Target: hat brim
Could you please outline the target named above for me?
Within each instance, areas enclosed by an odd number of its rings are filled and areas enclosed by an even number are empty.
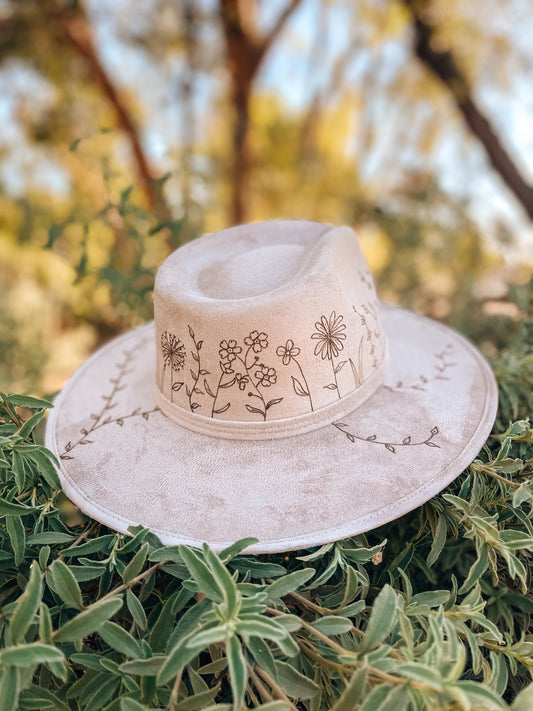
[[[251,553],[269,553],[310,547],[364,532],[392,520],[421,505],[448,485],[476,456],[491,431],[497,408],[497,387],[493,373],[477,349],[455,331],[435,321],[398,308],[382,305],[381,313],[392,362],[384,385],[353,413],[312,432],[270,441],[237,441],[196,434],[172,422],[156,409],[153,394],[155,339],[152,322],[115,339],[88,359],[60,392],[47,423],[46,444],[60,460],[60,477],[65,493],[85,514],[125,534],[129,526],[141,524],[151,529],[165,544],[209,545],[218,551],[240,538],[254,536],[259,542],[246,549]]]

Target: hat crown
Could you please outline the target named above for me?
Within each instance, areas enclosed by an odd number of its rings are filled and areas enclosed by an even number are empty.
[[[195,240],[171,255],[158,271],[154,293],[154,312],[157,344],[156,399],[164,413],[189,428],[237,438],[269,437],[322,426],[367,399],[382,384],[387,368],[387,348],[373,281],[353,230],[345,227],[337,228],[310,222],[278,221],[232,228]]]

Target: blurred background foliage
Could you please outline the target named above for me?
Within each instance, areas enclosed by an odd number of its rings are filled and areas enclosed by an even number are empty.
[[[383,298],[443,319],[470,334],[490,356],[497,356],[502,332],[517,328],[531,310],[531,288],[533,191],[528,181],[533,163],[533,147],[527,127],[531,96],[525,89],[533,68],[532,13],[526,0],[422,0],[116,0],[0,0],[0,389],[50,394],[57,390],[91,350],[113,336],[151,317],[151,291],[156,268],[171,250],[202,233],[240,222],[286,217],[350,224],[356,229]],[[509,285],[520,293],[507,300]]]

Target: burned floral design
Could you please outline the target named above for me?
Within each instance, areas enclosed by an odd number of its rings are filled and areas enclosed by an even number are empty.
[[[295,347],[293,339],[289,339],[284,346],[279,346],[276,350],[277,355],[282,358],[282,363],[286,366],[294,359],[300,354],[300,348]]]
[[[242,351],[242,347],[238,346],[236,340],[230,340],[228,341],[224,340],[220,342],[220,346],[219,355],[222,361],[227,361],[232,362]]]
[[[421,373],[416,380],[407,383],[401,380],[397,381],[395,385],[383,385],[388,391],[395,392],[409,390],[426,391],[428,385],[437,380],[443,381],[450,380],[448,371],[456,365],[452,358],[453,345],[449,342],[444,349],[434,355],[433,373],[425,375]]]
[[[263,350],[268,349],[268,337],[266,333],[253,330],[244,340],[244,344],[252,349],[254,353],[259,353]]]
[[[413,439],[411,435],[404,437],[401,442],[393,442],[378,438],[377,434],[373,434],[366,437],[356,434],[347,430],[348,426],[345,423],[335,422],[331,424],[344,434],[351,443],[354,444],[359,441],[371,444],[375,444],[383,446],[393,454],[397,454],[397,447],[414,446],[419,446],[424,445],[433,448],[441,448],[433,440],[440,432],[437,426],[432,427],[429,434],[426,439],[420,440]]]
[[[235,378],[236,382],[239,388],[239,390],[243,391],[245,390],[248,383],[249,383],[250,379],[248,375],[244,375],[240,373],[236,373]]]
[[[124,389],[126,376],[131,373],[129,369],[135,358],[138,349],[143,347],[147,342],[145,338],[134,348],[123,350],[123,359],[115,365],[116,373],[109,380],[112,386],[109,393],[101,396],[105,403],[101,410],[89,415],[90,423],[80,429],[80,436],[75,442],[69,441],[65,444],[63,451],[59,456],[61,460],[74,460],[73,452],[78,446],[93,444],[94,440],[90,437],[100,428],[111,425],[123,426],[128,419],[140,417],[147,421],[155,413],[160,411],[157,406],[146,410],[139,406],[131,411],[117,415],[110,414],[119,404],[116,398],[119,392]]]
[[[181,340],[175,335],[165,330],[161,335],[161,347],[163,358],[164,367],[170,367],[173,371],[177,372],[183,369],[185,362],[185,347]]]
[[[328,359],[331,361],[338,356],[340,351],[344,348],[343,342],[346,338],[345,330],[346,326],[343,322],[343,315],[337,315],[334,310],[328,319],[323,315],[320,321],[315,323],[316,330],[311,336],[311,338],[318,341],[314,350],[314,354],[324,359]]]
[[[320,321],[315,323],[316,330],[311,336],[312,340],[317,340],[314,351],[315,356],[319,356],[324,360],[328,359],[331,363],[334,382],[328,384],[322,387],[329,390],[335,390],[339,399],[341,398],[338,384],[337,375],[347,362],[347,360],[343,360],[336,365],[334,360],[344,348],[343,342],[346,338],[345,330],[346,326],[343,322],[343,316],[333,311],[330,315],[329,319],[322,315]]]
[[[301,351],[300,347],[296,347],[292,339],[287,339],[285,346],[278,346],[276,353],[282,360],[283,366],[288,366],[294,363],[299,372],[299,376],[291,375],[291,380],[295,394],[299,396],[309,398],[310,410],[314,410],[310,389],[298,358]]]
[[[222,371],[223,374],[232,374],[236,371],[232,368],[232,360],[227,360],[229,361],[220,361],[220,367]]]
[[[269,387],[277,382],[277,376],[275,368],[269,367],[263,364],[259,364],[260,370],[255,371],[255,376],[257,380],[257,384],[265,387]]]

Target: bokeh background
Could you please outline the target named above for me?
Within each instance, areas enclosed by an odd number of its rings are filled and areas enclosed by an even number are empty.
[[[531,314],[533,246],[533,132],[531,128],[533,59],[533,8],[527,0],[97,0],[0,0],[0,390],[53,394],[90,352],[108,339],[151,317],[153,279],[157,267],[171,250],[200,234],[240,222],[286,217],[350,224],[357,230],[382,298],[442,319],[469,334],[490,357],[496,354],[503,335]]]

